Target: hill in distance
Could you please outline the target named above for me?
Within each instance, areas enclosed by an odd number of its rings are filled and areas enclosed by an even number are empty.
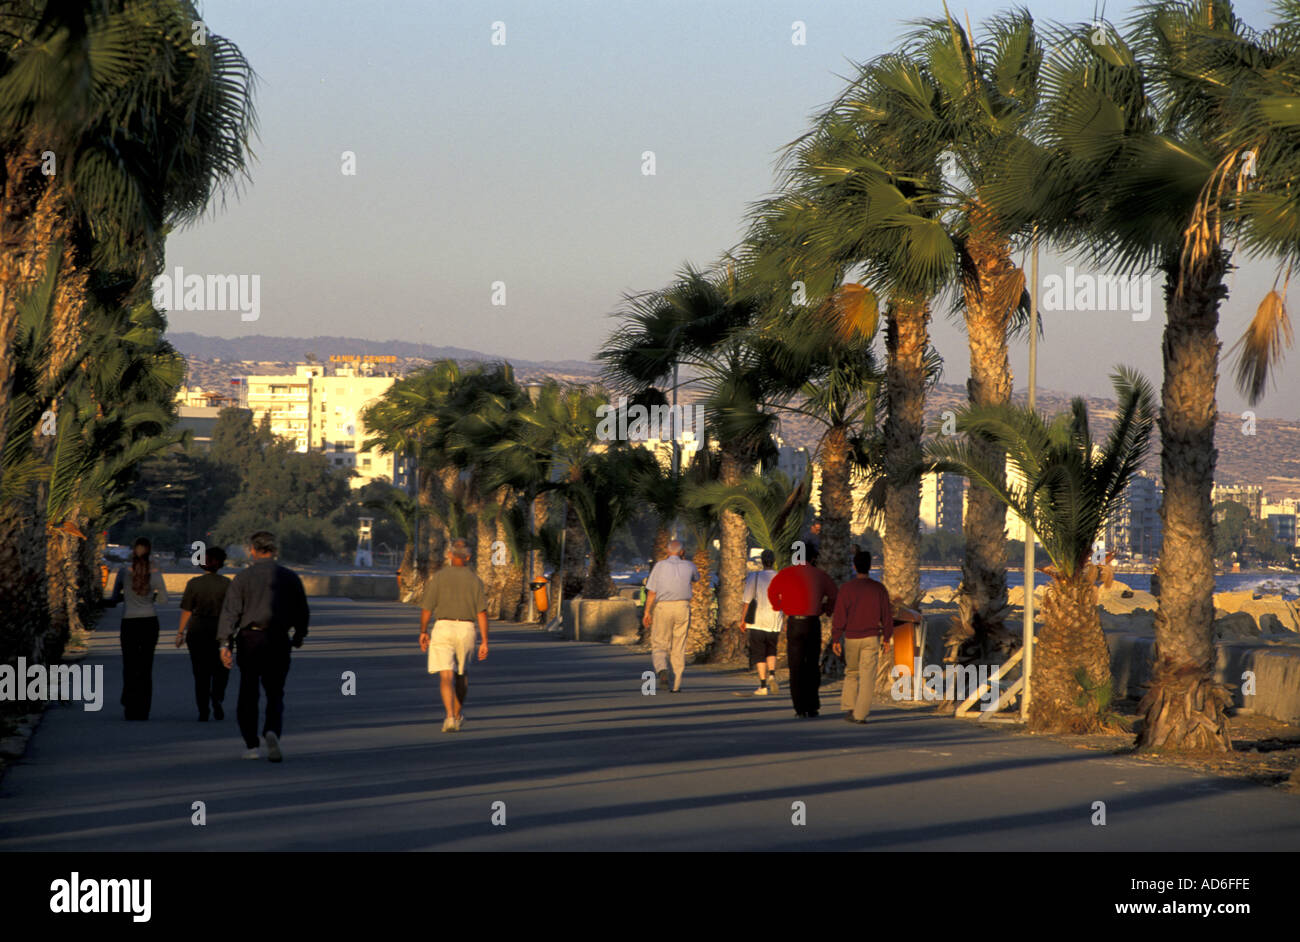
[[[326,362],[331,354],[383,354],[397,357],[397,370],[402,373],[434,360],[449,358],[464,362],[495,362],[506,358],[472,350],[399,341],[374,341],[333,336],[304,338],[255,335],[231,339],[181,332],[167,336],[189,362],[189,384],[216,389],[226,388],[231,376],[287,372],[311,353]],[[1218,456],[1215,479],[1222,484],[1260,484],[1271,500],[1300,496],[1300,422],[1275,419],[1256,419],[1253,435],[1244,434],[1241,415],[1220,412],[1216,433]],[[583,360],[537,361],[510,359],[520,381],[529,382],[548,376],[571,382],[593,382],[599,379],[599,365]],[[927,428],[941,421],[945,411],[958,409],[967,399],[964,385],[940,384],[927,394],[925,420]],[[819,432],[816,423],[799,415],[784,415],[781,422],[781,437],[794,447],[816,448]],[[1085,396],[1096,437],[1101,440],[1116,412],[1117,404],[1109,398]],[[1037,395],[1037,408],[1050,415],[1067,410],[1072,394],[1040,389]],[[1159,447],[1157,431],[1145,467],[1150,472],[1159,473]],[[695,398],[686,391],[682,401],[688,402]],[[1015,399],[1024,402],[1023,391]]]

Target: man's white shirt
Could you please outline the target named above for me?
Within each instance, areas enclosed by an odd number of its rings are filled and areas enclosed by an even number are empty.
[[[768,588],[777,571],[771,569],[748,573],[745,581],[743,600],[747,608],[751,600],[758,598],[754,624],[748,626],[751,630],[780,631],[783,626],[784,617],[782,613],[772,608],[768,596]]]

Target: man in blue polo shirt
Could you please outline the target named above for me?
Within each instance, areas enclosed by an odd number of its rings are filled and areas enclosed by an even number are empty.
[[[679,540],[671,540],[667,546],[668,556],[654,565],[647,582],[647,601],[643,624],[651,629],[652,661],[657,677],[657,689],[668,685],[667,668],[670,662],[674,673],[672,693],[680,692],[685,665],[685,651],[690,619],[690,603],[693,585],[700,577],[697,567],[691,562],[684,559],[684,544]]]

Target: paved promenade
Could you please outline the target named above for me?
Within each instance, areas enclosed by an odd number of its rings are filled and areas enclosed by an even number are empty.
[[[170,646],[177,619],[174,605],[164,608],[151,721],[130,724],[121,718],[117,613],[111,613],[94,640],[87,663],[105,665],[105,709],[96,713],[65,703],[50,708],[24,759],[0,781],[0,850],[758,850],[1158,850],[1247,851],[1300,849],[1300,797],[985,728],[902,707],[878,707],[867,727],[841,722],[834,701],[817,720],[796,720],[786,695],[765,699],[734,696],[754,686],[751,677],[689,669],[683,694],[641,695],[646,656],[619,647],[554,641],[536,628],[494,626],[491,658],[473,667],[464,730],[442,735],[436,684],[418,651],[416,610],[395,604],[312,599],[315,623],[288,676],[283,764],[243,761],[234,718],[235,672],[224,722],[196,722],[187,654]],[[1106,827],[1091,824],[1095,801],[1106,802]],[[344,671],[356,672],[356,696],[342,695]],[[205,802],[207,825],[191,824],[195,801]],[[807,824],[791,823],[799,801]]]

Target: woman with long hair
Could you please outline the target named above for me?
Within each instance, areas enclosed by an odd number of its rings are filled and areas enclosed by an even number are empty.
[[[125,601],[125,607],[121,622],[120,641],[123,659],[123,691],[121,700],[127,720],[148,720],[152,697],[152,665],[160,628],[155,603],[168,601],[162,573],[151,564],[151,542],[142,536],[133,542],[131,562],[119,569],[110,604]]]

